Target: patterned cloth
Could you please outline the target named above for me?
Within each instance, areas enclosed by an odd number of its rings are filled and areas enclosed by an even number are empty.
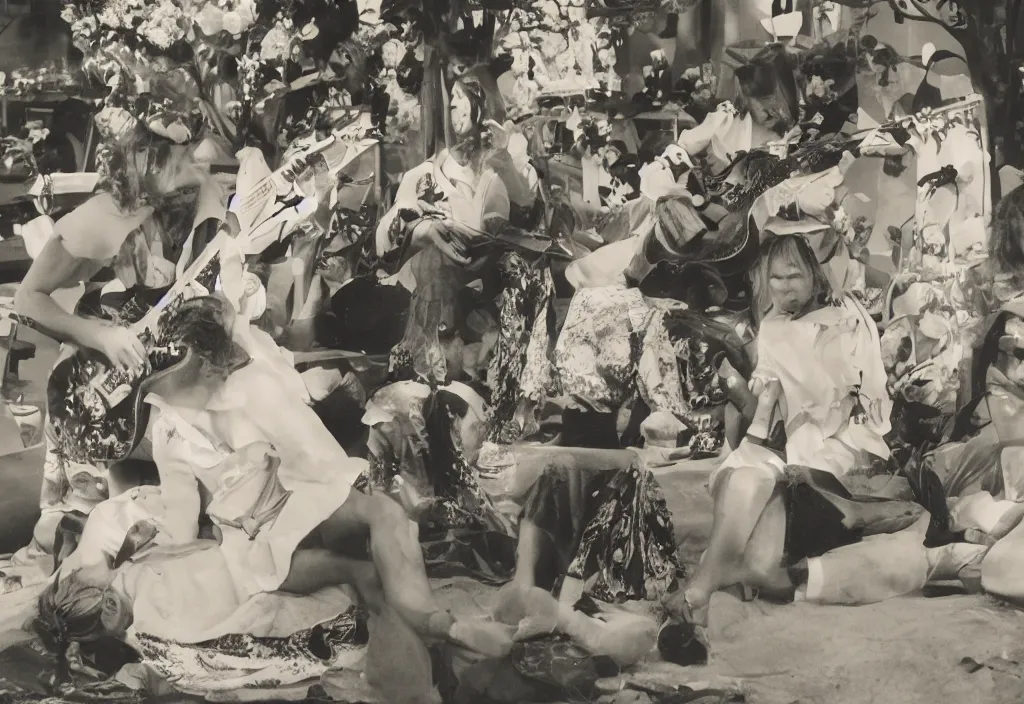
[[[622,470],[552,469],[542,474],[526,498],[521,515],[549,536],[557,552],[558,569],[563,575],[587,582],[596,577],[589,592],[601,601],[616,602],[637,599],[655,599],[671,590],[685,574],[677,557],[671,515],[667,508],[662,491],[652,473],[637,460]]]
[[[639,290],[618,287],[580,289],[573,298],[555,349],[555,366],[561,388],[578,407],[601,412],[615,412],[634,395],[636,367],[641,353],[641,337],[650,319],[651,311]]]
[[[298,632],[286,638],[259,638],[244,634],[224,636],[215,640],[192,645],[177,643],[150,636],[138,635],[136,645],[144,663],[155,669],[183,693],[208,697],[233,693],[246,689],[269,689],[296,684],[322,676],[329,669],[356,665],[362,658],[368,639],[365,616],[358,608],[352,607],[342,615],[330,621]]]
[[[719,382],[718,369],[725,358],[743,357],[742,317],[725,314],[708,315],[687,310],[685,305],[671,300],[645,298],[638,289],[605,287],[581,289],[574,298],[555,349],[555,364],[562,392],[568,395],[575,405],[604,413],[613,412],[639,396],[653,412],[666,411],[681,419],[691,431],[690,447],[697,457],[717,455],[724,443],[724,429],[720,412],[727,399]],[[735,363],[739,372],[747,365]]]
[[[546,398],[555,386],[550,354],[552,343],[553,312],[551,308],[554,284],[548,267],[531,267],[520,254],[507,254],[502,263],[504,289],[501,298],[498,341],[488,368],[488,385],[491,391],[490,440],[501,443],[513,443],[528,431],[532,414],[522,408],[523,403],[533,408]]]
[[[501,514],[480,484],[477,473],[470,463],[464,443],[479,437],[486,413],[479,398],[467,387],[457,383],[435,390],[415,382],[400,382],[384,388],[371,399],[363,422],[371,426],[369,469],[357,479],[354,488],[365,492],[377,490],[396,496],[400,490],[399,478],[413,488],[423,502],[415,509],[426,556],[428,574],[433,577],[468,574],[487,583],[502,583],[514,572],[516,531],[507,518]],[[468,407],[464,413],[458,413],[454,406],[463,403]]]

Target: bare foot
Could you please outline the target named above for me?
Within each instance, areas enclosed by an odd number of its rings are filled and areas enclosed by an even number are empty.
[[[524,595],[526,614],[520,621],[513,639],[518,642],[554,633],[559,626],[559,614],[560,604],[550,593],[536,587],[531,587]]]
[[[694,589],[687,589],[674,592],[666,597],[663,603],[670,617],[677,622],[687,623],[697,626],[706,627],[708,622],[708,616],[710,601],[710,597],[702,595]]]
[[[511,649],[513,641],[509,634],[510,629],[505,625],[477,618],[457,619],[448,631],[448,640],[454,644],[490,658],[502,657],[508,654]]]
[[[526,615],[527,609],[526,600],[531,585],[521,584],[514,579],[500,588],[497,597],[493,615],[496,621],[512,626],[517,625]]]

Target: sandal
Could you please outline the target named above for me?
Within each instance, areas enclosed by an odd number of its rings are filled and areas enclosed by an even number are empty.
[[[672,613],[659,630],[657,644],[659,652],[663,660],[680,666],[705,665],[708,661],[709,648],[703,635],[703,627],[697,624],[694,610],[683,593],[681,600],[683,605],[682,613]],[[695,614],[706,622],[707,618],[707,606]]]

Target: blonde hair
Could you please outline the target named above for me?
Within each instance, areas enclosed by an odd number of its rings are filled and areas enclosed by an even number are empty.
[[[760,256],[754,271],[753,285],[755,321],[759,322],[772,308],[771,292],[769,283],[771,266],[777,261],[782,261],[796,266],[809,274],[813,283],[812,301],[823,304],[833,298],[833,291],[824,271],[808,241],[801,235],[770,236],[762,243]]]
[[[1024,251],[1021,246],[1024,241],[1024,186],[1019,186],[1001,198],[995,208],[992,219],[991,234],[989,241],[989,254],[1001,273],[1012,274],[1017,281],[1024,279]]]
[[[77,569],[62,576],[59,571],[50,583],[44,588],[37,601],[37,613],[32,623],[32,628],[47,647],[57,655],[57,681],[64,681],[71,675],[66,654],[72,642],[86,642],[96,640],[107,634],[103,621],[103,606],[107,589],[87,583],[79,578]]]
[[[156,205],[167,195],[161,192],[161,180],[168,169],[174,168],[178,161],[180,149],[170,141],[154,134],[142,126],[136,126],[132,131],[115,141],[104,145],[100,159],[99,169],[119,208],[125,212],[132,212],[146,205]]]

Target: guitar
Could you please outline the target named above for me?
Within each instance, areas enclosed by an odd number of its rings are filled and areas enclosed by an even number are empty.
[[[143,402],[147,391],[156,381],[188,364],[192,353],[180,345],[159,343],[160,319],[189,298],[192,285],[217,259],[230,237],[222,229],[177,279],[156,305],[128,328],[138,335],[149,353],[143,371],[136,373],[111,368],[100,354],[94,350],[80,349],[54,367],[47,385],[47,403],[51,421],[51,439],[59,456],[75,462],[88,463],[121,461],[128,458],[142,440],[149,422],[149,406]],[[333,136],[293,156],[275,172],[255,183],[232,207],[245,231],[234,239],[244,252],[257,240],[261,243],[267,240],[268,228],[283,210],[273,206],[280,196],[289,196],[297,172],[310,155],[322,152],[337,141]],[[284,235],[286,225],[282,225],[278,236]]]

